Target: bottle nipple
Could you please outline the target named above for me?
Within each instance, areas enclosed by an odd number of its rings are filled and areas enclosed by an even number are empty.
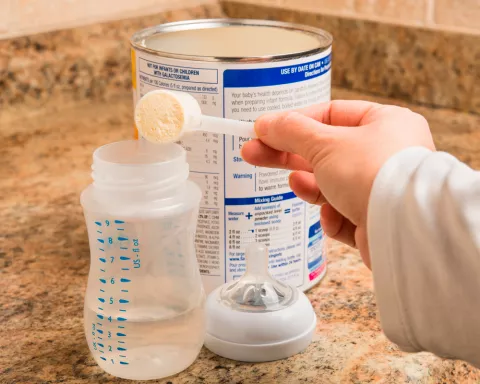
[[[268,248],[261,244],[255,243],[248,246],[245,253],[246,261],[246,272],[239,280],[226,284],[215,290],[208,296],[206,306],[206,318],[207,329],[205,345],[211,351],[221,356],[235,360],[251,362],[271,361],[286,358],[304,350],[311,342],[316,326],[316,316],[311,304],[305,294],[297,289],[277,280],[271,276],[268,270]]]
[[[246,249],[245,255],[246,261],[246,272],[240,279],[224,286],[220,293],[220,299],[223,304],[235,310],[250,312],[269,312],[283,309],[291,305],[297,298],[297,290],[273,278],[268,271],[268,249],[264,245],[257,243],[252,243]]]

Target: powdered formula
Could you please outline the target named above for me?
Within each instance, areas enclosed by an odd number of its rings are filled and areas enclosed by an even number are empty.
[[[136,33],[132,39],[132,68],[134,103],[149,91],[160,89],[188,92],[199,102],[203,114],[251,122],[264,113],[299,108],[330,100],[331,80],[331,36],[322,30],[286,23],[233,19],[201,20],[166,24]],[[187,152],[191,178],[202,188],[203,196],[198,221],[196,240],[197,256],[205,288],[207,293],[225,282],[239,278],[245,271],[245,246],[254,241],[264,243],[270,250],[269,271],[277,278],[304,290],[308,289],[322,278],[326,270],[325,241],[319,218],[319,207],[309,205],[295,196],[288,186],[289,171],[254,167],[244,162],[240,154],[242,146],[249,138],[203,132],[189,135],[180,142]]]

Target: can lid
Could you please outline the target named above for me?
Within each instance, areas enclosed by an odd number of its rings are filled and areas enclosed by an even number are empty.
[[[308,56],[327,50],[332,45],[332,36],[327,32],[318,28],[292,23],[275,21],[244,19],[206,19],[204,20],[193,20],[164,24],[137,32],[132,36],[131,43],[135,48],[161,56],[189,60],[240,62],[253,62],[276,61]]]
[[[253,243],[246,250],[247,271],[239,280],[224,285],[218,288],[209,295],[206,306],[207,320],[207,330],[205,346],[213,352],[221,356],[235,360],[256,362],[277,360],[291,356],[304,350],[311,342],[316,324],[316,315],[307,297],[299,290],[275,279],[268,273],[268,249],[261,244]]]

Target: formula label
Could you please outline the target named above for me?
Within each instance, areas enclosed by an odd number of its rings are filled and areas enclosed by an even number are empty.
[[[304,290],[318,282],[325,272],[324,236],[319,219],[319,207],[307,204],[295,196],[288,184],[289,171],[254,167],[244,162],[241,156],[241,150],[248,138],[206,133],[194,133],[180,143],[186,149],[190,168],[190,178],[201,187],[203,194],[196,236],[197,258],[207,293],[218,286],[241,276],[245,270],[245,246],[252,241],[263,243],[269,247],[269,269],[275,277]],[[330,100],[331,78],[331,48],[320,53],[297,59],[252,64],[193,61],[159,57],[145,52],[137,51],[135,55],[136,74],[134,92],[135,101],[148,92],[157,89],[167,89],[188,92],[198,100],[204,114],[246,121],[253,121],[262,114],[299,108]]]

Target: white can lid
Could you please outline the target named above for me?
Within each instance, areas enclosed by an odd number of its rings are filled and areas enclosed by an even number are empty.
[[[310,344],[316,327],[316,315],[307,297],[299,290],[274,279],[268,272],[268,251],[265,246],[258,244],[251,244],[246,251],[247,271],[239,280],[224,285],[218,288],[209,295],[206,305],[207,323],[205,346],[213,352],[221,356],[239,361],[260,362],[276,360],[286,358],[302,351]]]

